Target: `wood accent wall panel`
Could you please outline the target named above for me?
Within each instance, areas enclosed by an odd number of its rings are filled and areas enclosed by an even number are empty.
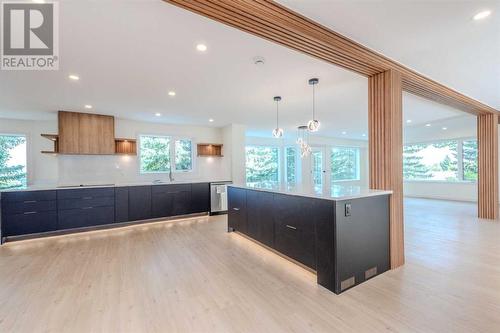
[[[164,1],[247,32],[358,73],[368,77],[389,70],[395,70],[401,73],[403,77],[403,89],[411,93],[454,107],[472,114],[482,114],[499,112],[493,108],[460,93],[426,77],[394,61],[323,26],[271,0],[164,0]]]
[[[369,77],[369,177],[370,189],[393,190],[390,202],[390,250],[391,268],[396,268],[404,264],[404,237],[403,196],[403,165],[402,158],[403,154],[402,115],[402,74],[394,70],[390,70]]]
[[[478,160],[478,217],[488,219],[498,219],[499,215],[499,169],[498,164],[499,160],[498,149],[498,115],[493,114],[481,115],[477,117]]]
[[[114,117],[110,116],[72,112],[60,111],[58,114],[59,140],[59,153],[68,154],[115,154],[115,146]]]

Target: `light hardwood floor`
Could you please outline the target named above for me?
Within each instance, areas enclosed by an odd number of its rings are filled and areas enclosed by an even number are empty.
[[[196,218],[173,223],[161,223],[47,239],[10,243],[0,247],[0,332],[383,332],[500,332],[500,222],[477,221],[475,205],[462,203],[416,199],[406,199],[406,265],[399,269],[388,272],[338,296],[318,286],[314,275],[238,235],[226,233],[226,217]]]

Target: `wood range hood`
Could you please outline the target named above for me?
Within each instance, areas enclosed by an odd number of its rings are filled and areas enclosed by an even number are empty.
[[[58,111],[58,134],[41,134],[41,136],[54,141],[54,151],[42,151],[42,153],[80,155],[102,155],[131,154],[136,155],[136,139],[127,139],[115,138],[115,124],[113,116],[63,111]]]

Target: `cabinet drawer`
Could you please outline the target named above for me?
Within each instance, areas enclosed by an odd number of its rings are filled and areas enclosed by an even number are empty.
[[[108,197],[114,197],[114,187],[109,187],[107,188],[90,188],[72,189],[58,190],[57,195],[58,199],[73,199],[85,198]]]
[[[50,201],[46,201],[26,200],[28,201],[12,202],[4,202],[2,205],[2,213],[4,216],[34,212],[40,212],[57,211],[57,202],[54,200]]]
[[[165,193],[174,194],[182,192],[190,192],[191,190],[191,184],[170,184],[166,185],[153,185],[152,188],[152,193],[154,194],[161,193]]]
[[[58,229],[67,229],[87,227],[102,225],[106,224],[110,224],[114,222],[114,207],[95,207],[93,208],[84,209],[79,209],[67,210],[59,211],[58,216]]]
[[[316,269],[316,257],[315,234],[302,230],[296,228],[290,225],[287,224],[283,225],[275,225],[275,246],[276,250],[297,261],[313,269]]]
[[[37,201],[45,201],[56,200],[56,190],[50,190],[48,191],[31,191],[9,192],[4,192],[1,194],[2,202],[14,202]]]
[[[13,236],[45,232],[57,230],[57,212],[39,212],[37,213],[30,213],[5,216],[2,221],[2,236]]]
[[[60,199],[58,202],[58,210],[62,210],[75,209],[93,207],[103,207],[114,206],[114,197],[92,197],[87,197],[75,199]]]

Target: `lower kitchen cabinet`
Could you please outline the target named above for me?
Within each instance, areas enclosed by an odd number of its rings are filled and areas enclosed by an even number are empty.
[[[50,211],[48,212],[28,212],[14,215],[4,216],[2,220],[2,237],[15,236],[38,233],[53,231],[57,230],[57,211]]]
[[[129,189],[129,196],[128,209],[129,220],[132,221],[143,220],[152,218],[151,201],[151,196],[152,186],[130,186]]]
[[[268,192],[254,191],[248,191],[246,199],[247,219],[247,234],[256,240],[268,246],[273,247],[274,245],[274,215],[273,194]]]
[[[115,222],[125,222],[129,221],[129,187],[116,187],[115,190]]]
[[[189,214],[191,205],[191,184],[177,184],[175,185],[157,185],[152,188],[152,217],[157,218],[181,215]]]
[[[210,183],[192,183],[191,186],[191,202],[190,213],[195,213],[210,212]]]
[[[78,209],[67,210],[63,210],[58,212],[58,229],[62,230],[67,229],[87,227],[97,226],[101,225],[110,224],[114,222],[115,215],[114,206],[109,206],[105,207],[89,207]]]
[[[247,233],[247,210],[246,206],[247,196],[247,191],[244,189],[236,188],[232,187],[228,187],[228,226],[229,228],[243,233]]]

